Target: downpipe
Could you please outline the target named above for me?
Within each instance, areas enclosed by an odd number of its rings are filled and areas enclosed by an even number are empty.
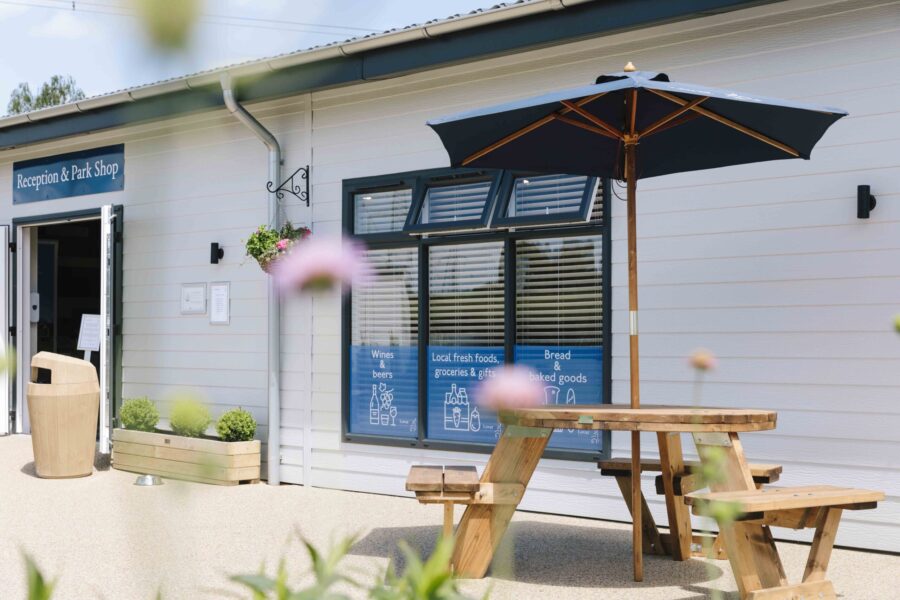
[[[280,485],[280,316],[281,308],[278,293],[272,277],[267,277],[268,348],[267,352],[268,422],[267,452],[268,472],[268,485]],[[226,71],[220,78],[224,103],[229,112],[259,138],[268,149],[268,180],[276,187],[281,179],[281,148],[275,136],[247,111],[235,98],[230,75]],[[276,229],[281,227],[280,216],[277,199],[274,193],[270,193],[268,200],[268,220]]]

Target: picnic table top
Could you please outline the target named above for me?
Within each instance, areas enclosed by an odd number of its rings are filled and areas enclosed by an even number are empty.
[[[587,404],[583,405],[561,405],[502,410],[499,414],[500,421],[506,425],[560,429],[600,429],[634,431],[737,432],[775,429],[777,414],[773,411],[757,409],[648,405],[636,409],[620,404]]]

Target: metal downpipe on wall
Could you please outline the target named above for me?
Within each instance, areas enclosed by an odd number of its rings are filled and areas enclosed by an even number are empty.
[[[280,469],[280,300],[272,277],[267,277],[268,348],[267,352],[268,430],[267,445],[268,485],[280,485]],[[268,180],[278,185],[281,179],[281,148],[276,138],[235,99],[230,76],[226,71],[220,78],[224,103],[229,112],[255,134],[268,149]],[[282,227],[277,197],[273,192],[268,194],[268,221],[275,229]]]

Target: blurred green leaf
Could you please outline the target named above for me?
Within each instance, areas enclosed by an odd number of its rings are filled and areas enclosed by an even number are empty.
[[[25,554],[24,558],[26,565],[28,593],[28,600],[50,600],[55,586],[55,581],[51,582],[47,582],[40,570],[30,555]]]
[[[381,582],[370,590],[370,597],[374,600],[466,600],[460,593],[450,565],[454,546],[453,537],[442,537],[428,561],[423,562],[415,551],[404,542],[400,542],[399,546],[404,556],[405,566],[403,573],[398,576],[395,571],[390,565]]]
[[[133,0],[134,5],[150,41],[160,50],[167,51],[182,50],[189,44],[194,28],[200,16],[202,5],[201,0]]]

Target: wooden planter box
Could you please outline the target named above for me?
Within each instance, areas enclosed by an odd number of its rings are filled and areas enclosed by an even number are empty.
[[[183,437],[168,433],[144,432],[116,428],[113,432],[113,445],[112,466],[117,469],[143,474],[152,474],[164,477],[220,485],[236,485],[240,483],[255,483],[259,481],[261,460],[260,441],[228,442],[212,439]]]

